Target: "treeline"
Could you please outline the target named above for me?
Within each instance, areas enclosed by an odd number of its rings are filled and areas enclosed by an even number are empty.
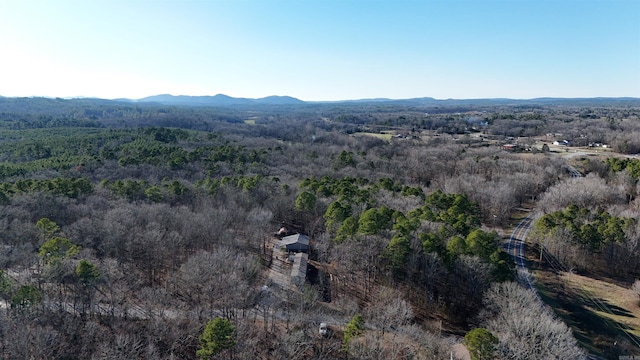
[[[14,182],[6,182],[0,183],[0,197],[4,203],[8,203],[8,197],[12,195],[24,193],[31,193],[46,192],[59,195],[63,195],[72,198],[76,198],[82,195],[87,195],[93,192],[94,188],[93,184],[87,178],[62,178],[58,177],[51,179],[29,179],[17,180]]]
[[[600,273],[613,278],[620,277],[628,279],[640,276],[638,245],[639,232],[637,218],[614,216],[607,211],[587,208],[579,208],[575,205],[570,205],[566,209],[545,215],[538,219],[532,234],[534,240],[539,242],[542,249],[560,261],[564,266],[581,271]]]
[[[221,108],[194,108],[167,106],[150,103],[134,103],[126,101],[113,101],[97,99],[83,99],[17,98],[0,98],[0,128],[13,130],[53,128],[112,127],[129,128],[143,126],[177,127],[187,129],[210,130],[216,127],[220,123],[242,123],[244,110],[238,114],[237,110]]]
[[[613,172],[618,172],[625,171],[636,180],[640,178],[640,159],[632,159],[626,158],[622,159],[618,158],[607,158],[606,163]]]
[[[416,207],[405,212],[376,203],[376,198],[366,191],[381,185],[394,189],[388,180],[384,179],[371,185],[361,180],[363,190],[358,187],[346,190],[358,183],[353,179],[336,181],[332,191],[322,184],[332,183],[323,178],[323,181],[304,180],[300,186],[314,188],[318,197],[331,201],[322,216],[325,222],[326,230],[322,237],[332,241],[320,245],[331,262],[341,260],[334,268],[357,285],[365,299],[377,283],[390,281],[410,283],[419,293],[431,300],[426,302],[444,312],[451,322],[464,322],[481,306],[483,290],[491,281],[513,280],[513,267],[506,253],[502,252],[498,235],[494,232],[486,232],[480,229],[479,207],[463,194],[446,194],[438,190],[426,197],[421,193],[403,195],[416,198]],[[346,254],[366,254],[368,260],[363,263],[361,258]],[[451,282],[470,285],[450,289]],[[361,273],[361,280],[352,276]]]

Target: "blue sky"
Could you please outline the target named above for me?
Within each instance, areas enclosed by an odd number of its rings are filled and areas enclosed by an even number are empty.
[[[433,97],[438,98],[507,98],[626,96],[640,97],[640,0],[393,0],[173,0],[46,1],[0,0],[0,96],[23,96],[135,98],[158,94],[213,95],[220,93],[238,97],[262,97],[272,95],[289,95],[305,100],[337,100],[386,97],[393,98]]]

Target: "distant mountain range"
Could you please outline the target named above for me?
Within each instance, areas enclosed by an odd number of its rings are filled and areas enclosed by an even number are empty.
[[[306,105],[321,106],[325,105],[337,106],[375,106],[379,105],[392,106],[427,107],[509,106],[533,106],[537,105],[546,106],[552,105],[573,106],[607,106],[611,105],[640,106],[640,98],[628,97],[558,98],[513,99],[503,98],[469,99],[436,99],[428,97],[405,99],[394,99],[380,98],[353,100],[327,101],[305,101],[289,96],[270,96],[256,99],[248,98],[237,98],[222,94],[211,96],[191,96],[181,95],[177,96],[164,94],[137,99],[129,99],[125,98],[110,100],[95,98],[66,98],[68,99],[37,97],[6,97],[0,96],[0,104],[15,106],[21,102],[28,101],[32,106],[38,103],[45,107],[54,104],[60,104],[60,101],[68,101],[76,103],[130,103],[154,105],[155,104],[172,106],[199,107],[257,107],[284,106],[288,107]]]
[[[219,94],[214,96],[186,96],[182,95],[178,96],[163,94],[135,100],[137,102],[153,102],[168,105],[195,106],[221,106],[244,105],[289,105],[304,104],[304,101],[288,96],[270,96],[256,99],[231,97],[223,94]]]
[[[178,96],[163,94],[135,100],[118,99],[135,102],[156,103],[165,105],[188,106],[235,106],[258,105],[291,105],[314,104],[381,104],[415,106],[465,106],[528,105],[538,104],[543,105],[585,105],[624,104],[640,105],[640,98],[625,97],[613,98],[600,97],[594,98],[545,98],[523,99],[494,98],[482,99],[436,99],[429,97],[406,99],[391,99],[383,98],[352,100],[330,101],[312,101],[306,102],[290,96],[271,96],[257,99],[245,98],[237,98],[221,94],[213,96],[188,96],[182,95]]]

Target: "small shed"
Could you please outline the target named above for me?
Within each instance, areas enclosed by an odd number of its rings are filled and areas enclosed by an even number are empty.
[[[309,248],[309,237],[306,235],[300,233],[292,235],[286,236],[282,238],[279,245],[281,249],[286,249],[287,252],[302,252],[307,253]]]

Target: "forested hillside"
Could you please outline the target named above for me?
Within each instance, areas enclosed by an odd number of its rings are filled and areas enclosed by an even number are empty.
[[[586,355],[569,328],[531,292],[517,285],[513,261],[502,245],[519,213],[537,208],[531,243],[576,272],[612,279],[629,287],[640,275],[640,201],[637,197],[639,158],[625,155],[640,153],[640,105],[633,102],[588,105],[518,104],[429,106],[375,103],[259,105],[196,108],[83,99],[0,98],[0,294],[5,311],[0,312],[0,359],[211,359],[446,359],[464,356],[463,343],[474,358],[579,359]],[[310,236],[307,279],[301,286],[281,287],[269,278],[277,256],[269,245],[281,227]],[[597,350],[604,356],[633,354],[633,342],[623,336],[618,347]],[[569,164],[588,174],[585,178],[570,179]],[[319,323],[328,323],[328,334],[319,335]]]

